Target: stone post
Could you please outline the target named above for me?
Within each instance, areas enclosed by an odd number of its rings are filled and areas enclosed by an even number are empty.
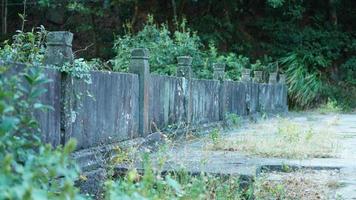
[[[179,56],[181,57],[177,57],[178,64],[177,71],[177,75],[178,77],[182,77],[184,78],[182,82],[183,92],[185,100],[186,116],[186,121],[188,126],[191,124],[192,120],[192,89],[191,91],[192,83],[192,71],[191,67],[192,63],[192,57],[188,56]]]
[[[72,51],[72,47],[73,33],[66,31],[56,31],[52,32],[49,32],[47,36],[46,46],[47,46],[44,58],[44,65],[52,65],[61,66],[66,63],[73,63],[74,57]],[[73,79],[68,75],[63,72],[60,76],[61,84],[59,98],[63,100],[60,101],[60,133],[60,144],[64,145],[71,136],[72,131],[73,107],[73,101],[74,99],[72,90],[73,88]]]
[[[263,81],[263,71],[254,71],[254,77],[253,82],[256,83],[262,83]]]
[[[242,70],[242,76],[241,81],[244,82],[251,82],[251,78],[250,73],[251,75],[251,70],[250,69],[246,69],[246,68]]]
[[[192,72],[191,68],[192,62],[192,57],[188,56],[181,56],[177,57],[178,64],[177,71],[177,76],[179,77],[183,77],[189,80],[192,78]]]
[[[47,45],[46,51],[44,59],[44,63],[48,65],[55,65],[60,66],[67,62],[72,62],[74,58],[73,59],[72,46],[73,35],[71,32],[65,31],[57,31],[53,32],[49,32],[47,36],[47,41],[46,45]]]
[[[225,104],[226,98],[226,93],[224,81],[225,73],[225,64],[223,63],[214,63],[213,66],[213,79],[218,80],[220,81],[219,96],[220,100],[219,101],[219,119],[221,120],[225,120],[226,108]]]
[[[277,82],[277,73],[273,72],[275,73],[270,73],[269,76],[269,84],[276,84]]]
[[[282,112],[288,112],[288,88],[286,84],[286,75],[284,74],[279,74],[279,79],[278,83],[280,84],[282,88],[281,95],[282,95],[281,98],[281,102]]]
[[[213,66],[213,79],[223,81],[225,76],[225,64],[223,63],[214,63]]]
[[[136,48],[138,49],[133,49],[131,53],[131,60],[129,68],[129,72],[132,73],[137,74],[139,79],[139,123],[138,132],[141,136],[145,136],[149,134],[149,120],[148,116],[149,112],[149,93],[150,73],[150,69],[148,60],[149,56],[149,53],[147,49],[141,48]]]
[[[281,84],[286,84],[286,75],[284,74],[279,74],[279,79],[278,83]]]
[[[249,69],[244,68],[242,71],[242,76],[241,81],[243,84],[245,88],[245,101],[246,109],[244,113],[249,114],[251,109],[251,104],[250,106],[251,100],[251,70]]]

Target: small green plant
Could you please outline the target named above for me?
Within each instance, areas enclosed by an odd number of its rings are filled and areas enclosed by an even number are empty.
[[[36,29],[33,29],[29,32],[25,32],[18,30],[14,36],[12,41],[5,41],[2,48],[0,48],[0,59],[5,62],[15,62],[30,63],[38,65],[42,63],[44,57],[45,45],[44,47],[47,32],[43,26]]]
[[[241,126],[242,120],[241,116],[238,115],[234,113],[226,113],[225,116],[225,120],[226,126],[230,127],[234,127],[236,128]]]
[[[328,128],[317,130],[312,129],[295,122],[293,122],[287,119],[279,119],[275,128],[266,125],[254,132],[246,131],[245,133],[233,138],[217,140],[219,141],[213,144],[212,148],[233,151],[240,151],[249,154],[271,157],[296,158],[327,157],[334,157],[338,146],[337,143],[338,141],[336,135]]]
[[[220,130],[216,128],[217,129],[213,129],[210,133],[210,137],[214,145],[219,143],[219,142],[221,138]]]
[[[62,72],[64,72],[74,77],[85,81],[85,83],[90,84],[91,84],[92,80],[91,79],[90,71],[94,70],[95,64],[95,60],[91,61],[86,61],[82,58],[78,58],[80,59],[74,59],[73,63],[66,63],[62,66],[52,66],[56,69]]]
[[[326,104],[321,105],[318,109],[318,112],[322,114],[333,113],[338,113],[342,111],[342,109],[338,104],[336,100],[333,100],[329,98]]]
[[[243,199],[247,198],[244,190],[240,186],[238,177],[218,177],[202,173],[196,176],[190,175],[186,170],[177,170],[164,175],[159,171],[154,170],[148,154],[144,154],[143,159],[144,172],[140,175],[136,169],[132,169],[123,177],[115,181],[107,181],[105,185],[105,198],[109,200],[120,199],[147,199],[151,200],[158,199],[225,199]]]

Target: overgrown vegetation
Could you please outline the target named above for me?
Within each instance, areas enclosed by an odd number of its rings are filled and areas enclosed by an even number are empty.
[[[10,21],[3,21],[3,37],[9,36],[4,33],[11,32],[19,28],[16,19],[21,20],[17,14],[26,10],[22,18],[31,18],[30,25],[43,23],[53,30],[71,30],[77,36],[74,42],[74,49],[87,49],[78,53],[88,58],[99,57],[105,60],[112,60],[113,65],[108,69],[119,70],[126,70],[128,62],[130,47],[148,47],[151,51],[151,64],[153,72],[163,74],[175,74],[176,57],[185,54],[194,57],[193,68],[198,78],[211,78],[211,63],[221,61],[227,63],[227,79],[238,80],[242,67],[248,67],[286,73],[290,92],[290,106],[301,108],[309,108],[321,103],[326,103],[329,97],[344,109],[354,108],[356,92],[355,80],[356,76],[355,67],[355,10],[355,2],[351,0],[307,1],[298,0],[234,1],[217,1],[187,0],[157,1],[107,0],[103,2],[97,1],[82,1],[66,0],[61,2],[50,0],[36,0],[23,6],[23,0],[15,0],[15,5],[9,3],[3,6],[12,8],[8,13],[8,19],[15,19]],[[150,14],[154,15],[157,23],[153,21]]]
[[[106,184],[106,199],[247,199],[252,196],[252,191],[249,191],[249,188],[242,189],[238,177],[220,177],[209,175],[203,173],[199,175],[193,176],[184,170],[179,170],[170,174],[161,174],[160,170],[153,169],[151,162],[148,158],[148,155],[144,155],[144,170],[143,174],[140,174],[134,169],[128,172],[126,176],[114,181],[108,181]]]
[[[43,105],[37,100],[45,91],[41,86],[49,81],[43,75],[39,67],[31,67],[23,69],[20,74],[6,75],[4,73],[11,73],[9,65],[1,64],[0,97],[0,111],[1,115],[0,126],[0,162],[1,166],[0,173],[0,199],[80,199],[78,191],[74,186],[74,182],[78,175],[78,169],[73,161],[69,158],[70,154],[75,149],[75,141],[70,141],[62,148],[53,149],[50,144],[44,145],[40,140],[41,136],[37,122],[34,117],[34,111],[48,109],[47,105]]]
[[[6,42],[4,46],[0,51],[0,58],[3,62],[0,66],[0,111],[1,115],[0,122],[0,162],[1,166],[0,173],[0,199],[82,199],[78,189],[74,186],[74,182],[77,178],[79,174],[79,170],[75,163],[70,159],[70,154],[75,148],[75,141],[69,141],[64,147],[60,147],[53,149],[50,144],[44,144],[41,140],[41,132],[35,117],[35,112],[43,112],[52,108],[46,105],[41,104],[38,98],[47,91],[42,86],[50,81],[44,76],[43,69],[41,65],[44,53],[43,43],[45,36],[45,31],[42,26],[38,32],[31,32],[25,33],[21,31],[14,37],[14,41],[10,44]],[[8,62],[22,62],[27,65],[21,68],[14,70]]]
[[[157,25],[152,16],[149,15],[146,23],[142,30],[135,34],[129,32],[122,37],[117,38],[114,45],[114,49],[117,54],[115,58],[111,60],[112,65],[112,70],[117,71],[127,71],[129,64],[131,52],[133,48],[148,48],[150,52],[150,57],[149,59],[151,72],[161,74],[172,75],[176,75],[177,59],[178,56],[191,56],[193,59],[192,68],[197,78],[212,78],[212,63],[222,62],[226,64],[227,79],[238,80],[240,77],[242,68],[251,67],[250,60],[246,57],[232,53],[225,55],[220,55],[217,49],[213,43],[210,43],[207,51],[196,32],[191,31],[187,26],[186,20],[184,20],[179,24],[174,32],[170,32],[167,24]],[[261,65],[260,60],[254,65],[256,68]]]
[[[246,132],[239,136],[232,138],[223,139],[218,142],[213,143],[212,148],[220,150],[235,151],[255,155],[269,157],[294,158],[316,158],[334,157],[337,149],[337,138],[331,129],[326,126],[324,129],[316,130],[309,127],[305,127],[298,123],[292,122],[286,119],[279,119],[276,129],[267,125],[263,125],[263,127],[255,127],[259,132]]]
[[[82,44],[75,44],[75,48],[82,48],[87,45],[87,39],[95,44],[93,50],[86,57],[100,56],[105,59],[111,59],[111,66],[97,59],[86,61],[82,58],[75,59],[73,63],[52,67],[90,83],[89,71],[93,69],[103,69],[117,71],[127,71],[131,50],[136,47],[147,47],[150,51],[151,72],[162,74],[174,75],[176,68],[176,57],[184,55],[193,56],[193,70],[197,78],[212,78],[212,63],[221,62],[226,64],[226,79],[239,80],[243,68],[286,73],[290,95],[291,106],[306,108],[323,103],[319,111],[324,113],[340,111],[355,106],[356,90],[356,62],[355,53],[356,49],[354,21],[355,13],[352,9],[356,4],[352,1],[331,0],[327,3],[320,1],[290,1],[278,0],[258,1],[171,1],[174,15],[168,14],[172,8],[161,1],[162,7],[151,1],[133,1],[129,0],[117,1],[66,1],[38,0],[32,5],[41,6],[32,8],[32,23],[39,22],[36,11],[46,12],[58,15],[49,19],[51,26],[74,30]],[[26,1],[12,1],[24,5],[23,9],[21,30],[12,36],[13,41],[5,41],[0,48],[0,78],[0,179],[0,199],[84,199],[73,183],[78,179],[79,169],[69,155],[75,148],[75,141],[70,141],[63,147],[53,148],[48,144],[43,144],[34,112],[52,109],[38,101],[39,97],[47,92],[41,87],[48,82],[41,69],[44,56],[46,32],[44,26],[25,33]],[[253,194],[258,198],[296,198],[285,193],[291,189],[273,184],[263,184],[259,187],[255,185],[255,191],[241,189],[237,178],[220,178],[207,175],[191,176],[184,172],[178,172],[163,176],[152,168],[146,159],[144,175],[140,175],[133,169],[124,177],[106,182],[106,199],[240,199],[251,198]],[[231,141],[222,138],[219,130],[213,130],[210,134],[213,148],[264,156],[295,158],[332,157],[337,146],[335,136],[330,129],[315,130],[281,119],[277,129],[266,134],[248,134]],[[106,28],[111,34],[102,34],[101,28],[114,21],[102,22],[106,18],[121,18],[117,24],[125,25],[125,32],[117,30],[119,26]],[[21,62],[27,64],[19,73],[14,73],[8,62]],[[227,124],[238,126],[242,120],[238,116],[227,114]],[[127,155],[122,152],[115,157],[118,161],[126,160]],[[4,18],[2,30],[5,38],[7,22]],[[17,18],[18,9],[12,9],[10,15],[16,13],[11,19]],[[148,12],[152,12],[160,24],[155,22]],[[111,17],[107,17],[107,12],[116,13]],[[4,0],[3,9],[9,6]],[[153,4],[157,9],[150,9]],[[70,17],[63,19],[69,13]]]

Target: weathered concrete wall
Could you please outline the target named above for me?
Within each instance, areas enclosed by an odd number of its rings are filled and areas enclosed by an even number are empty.
[[[170,124],[174,124],[186,121],[186,113],[185,100],[183,88],[183,78],[155,75],[151,75],[149,105],[149,111],[150,131],[156,131],[156,128],[163,128]]]
[[[192,114],[192,123],[195,124],[205,123],[219,121],[219,115],[220,111],[219,107],[220,93],[220,85],[219,81],[209,80],[201,80],[193,79],[191,83]]]
[[[80,149],[96,146],[103,144],[107,144],[137,137],[138,123],[138,76],[134,74],[116,73],[93,71],[91,74],[92,83],[88,84],[81,80],[72,78],[73,84],[72,90],[74,94],[73,99],[73,110],[71,118],[72,122],[70,126],[65,131],[66,142],[70,138],[76,138],[78,142],[77,148]]]
[[[231,113],[243,116],[243,115],[247,115],[247,103],[246,98],[248,90],[248,88],[244,83],[231,81],[224,81],[223,84],[224,84],[225,98],[225,112],[227,113]]]
[[[140,113],[139,104],[139,78],[137,74],[92,71],[91,75],[92,83],[88,84],[81,80],[66,76],[55,70],[44,68],[45,75],[53,81],[45,84],[45,88],[48,92],[41,96],[40,101],[44,104],[55,108],[47,112],[36,111],[35,115],[39,122],[43,140],[55,146],[66,142],[71,138],[77,139],[78,143],[77,149],[83,149],[117,142],[142,136],[139,130]],[[285,84],[272,84],[226,81],[189,79],[181,77],[175,77],[156,75],[151,74],[148,83],[148,101],[146,105],[149,124],[149,129],[145,134],[153,132],[173,124],[189,123],[194,125],[205,123],[215,122],[223,119],[226,113],[232,113],[242,116],[263,112],[269,113],[284,112],[288,110],[287,101],[287,88]],[[14,64],[6,76],[20,72],[25,66],[21,64]]]
[[[248,114],[254,114],[258,112],[259,112],[259,84],[255,83],[249,83],[249,92],[248,92],[250,96],[250,100],[248,106]]]
[[[39,123],[42,134],[42,139],[48,143],[53,144],[51,145],[56,146],[60,144],[61,135],[60,128],[60,110],[61,102],[60,104],[61,96],[61,73],[56,70],[52,69],[44,69],[44,72],[47,78],[51,80],[51,82],[45,84],[44,86],[47,92],[40,97],[40,102],[45,105],[51,106],[54,110],[40,111],[36,111],[35,116]]]
[[[276,112],[285,112],[288,110],[287,103],[287,89],[286,85],[282,84],[275,84],[274,87],[272,103],[273,107],[273,111]]]
[[[259,110],[262,112],[273,112],[273,110],[274,106],[272,104],[274,92],[274,84],[264,84],[264,83],[259,85]]]

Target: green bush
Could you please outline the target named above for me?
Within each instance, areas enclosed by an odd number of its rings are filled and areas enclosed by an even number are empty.
[[[116,39],[114,46],[115,52],[117,53],[116,57],[112,60],[114,71],[126,71],[130,60],[130,54],[133,48],[148,48],[150,51],[150,59],[149,59],[151,71],[161,74],[166,74],[171,75],[175,74],[176,70],[177,57],[185,55],[193,57],[193,71],[198,72],[202,70],[197,68],[203,64],[203,52],[199,51],[202,45],[198,36],[193,32],[186,28],[186,23],[184,20],[179,27],[179,31],[172,33],[170,32],[165,24],[158,26],[154,23],[152,16],[149,16],[148,20],[142,31],[141,31],[134,35],[130,33]]]
[[[213,43],[210,43],[209,48],[205,49],[204,45],[200,42],[200,38],[186,26],[186,22],[184,19],[175,32],[170,32],[165,24],[159,26],[155,24],[152,16],[149,17],[143,29],[136,34],[129,33],[116,39],[114,47],[116,54],[115,58],[111,60],[114,71],[128,71],[131,50],[135,48],[147,48],[150,52],[150,56],[149,60],[151,72],[160,74],[171,75],[175,75],[176,71],[177,62],[176,58],[179,56],[190,56],[193,58],[192,69],[196,78],[212,78],[212,64],[218,62],[224,62],[226,65],[227,78],[233,80],[238,80],[241,75],[241,68],[250,67],[250,60],[246,57],[232,53],[224,55],[219,55],[218,51]]]
[[[10,76],[5,74],[10,69],[8,65],[2,65],[0,74],[1,78],[0,83],[0,111],[1,115],[0,122],[0,166],[0,199],[80,199],[78,191],[74,186],[74,182],[78,175],[78,168],[68,155],[75,149],[75,142],[71,141],[62,148],[53,149],[50,145],[42,144],[40,140],[41,137],[37,122],[34,117],[34,111],[48,109],[48,107],[38,102],[39,96],[46,92],[41,86],[48,82],[39,67],[31,67],[24,69],[21,73]]]
[[[69,141],[63,148],[59,147],[54,149],[48,144],[41,143],[41,134],[36,120],[33,113],[37,110],[44,111],[51,108],[40,103],[38,98],[47,91],[42,86],[50,81],[45,77],[40,64],[43,58],[43,48],[44,28],[38,32],[33,32],[26,33],[20,32],[14,36],[14,40],[12,44],[6,42],[4,46],[0,51],[0,58],[3,62],[0,67],[0,166],[0,199],[82,199],[74,183],[78,176],[79,169],[71,159],[69,154],[75,149],[75,141]],[[11,72],[11,65],[5,63],[14,61],[23,62],[27,64],[25,68],[15,74]]]

